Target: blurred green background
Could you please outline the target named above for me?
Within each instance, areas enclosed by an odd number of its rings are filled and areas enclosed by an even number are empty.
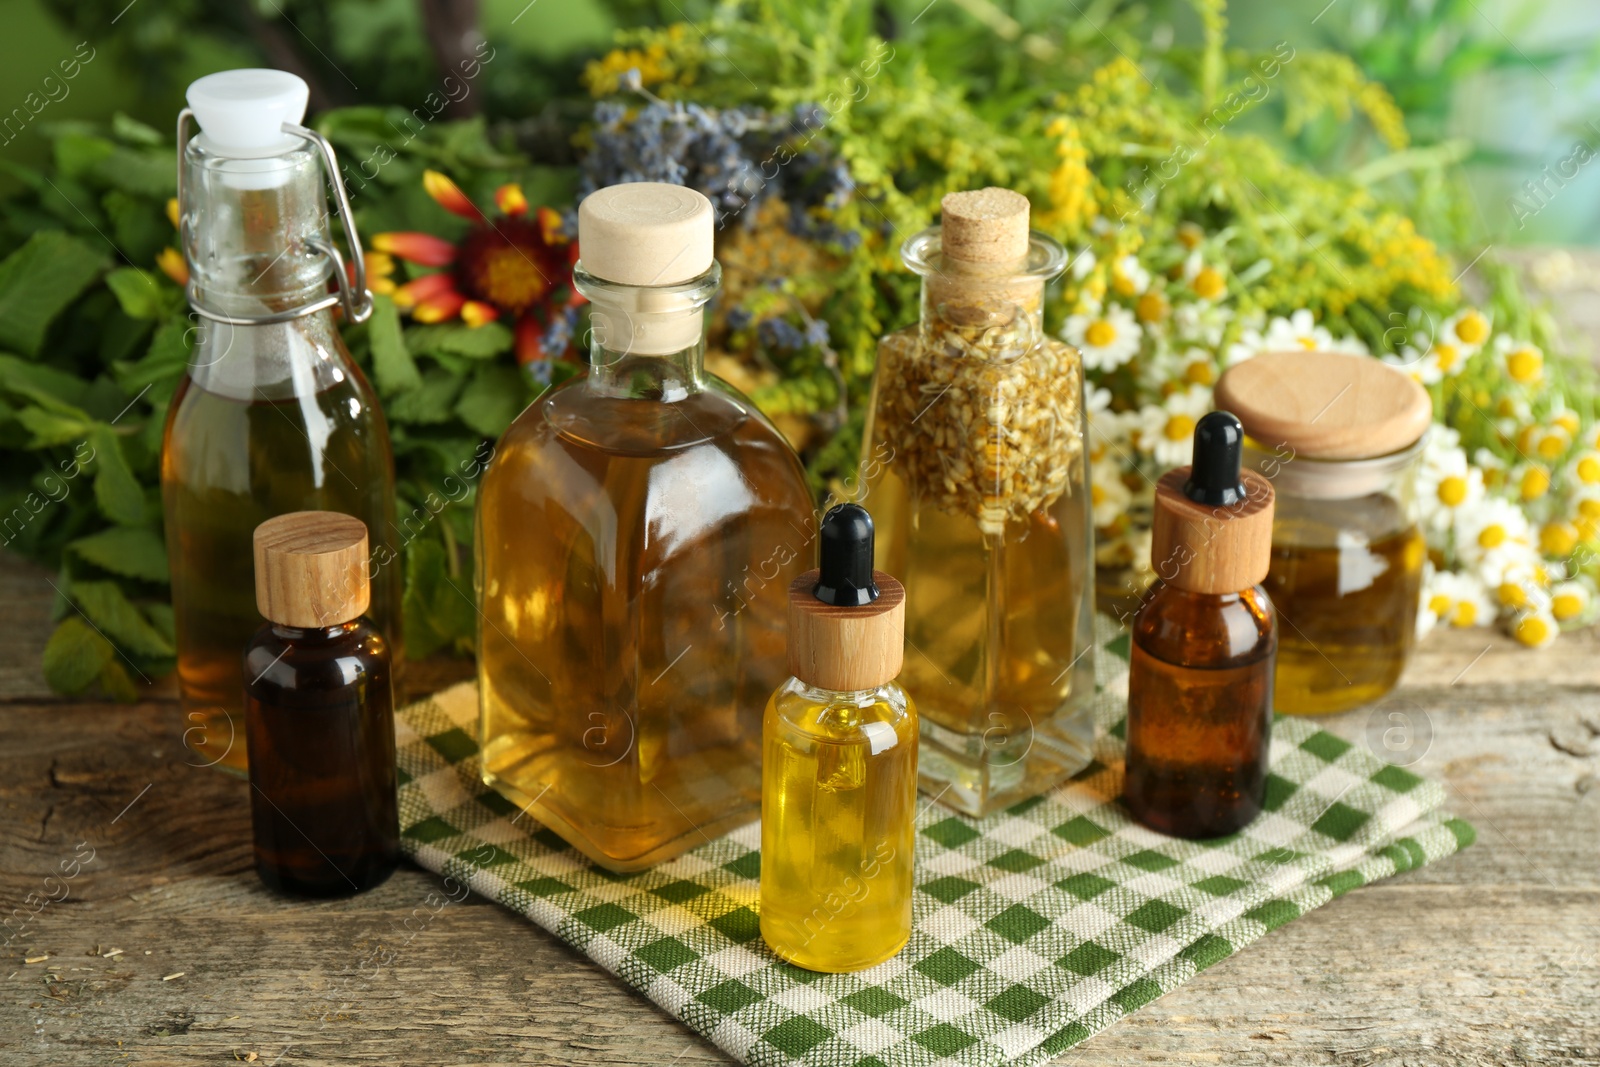
[[[553,98],[579,95],[582,64],[605,51],[618,27],[701,17],[719,5],[698,0],[419,0],[133,0],[0,0],[6,31],[0,38],[0,108],[20,104],[84,40],[96,56],[36,120],[101,119],[118,109],[165,130],[180,106],[183,86],[197,75],[235,65],[301,63],[321,104],[418,103],[439,84],[438,49],[429,44],[444,28],[475,20],[497,52],[469,106],[497,119],[529,120]],[[1600,4],[1585,0],[1233,0],[1226,12],[1230,42],[1239,48],[1269,48],[1281,40],[1298,49],[1333,48],[1351,54],[1365,73],[1388,88],[1406,116],[1414,141],[1409,153],[1382,163],[1378,178],[1395,185],[1415,180],[1413,213],[1440,236],[1508,244],[1600,244],[1600,166],[1583,166],[1560,193],[1561,209],[1519,220],[1513,196],[1532,207],[1523,184],[1570,155],[1578,139],[1600,150]],[[939,0],[932,18],[992,27],[1013,20],[1033,31],[1084,19],[1117,35],[1136,31],[1148,70],[1168,48],[1196,42],[1201,24],[1191,5],[1173,0]],[[1357,170],[1382,154],[1349,124],[1322,118],[1291,138],[1295,154],[1325,169]],[[39,164],[47,157],[47,142],[31,127],[0,145],[0,163]],[[871,4],[882,28],[907,32],[923,2]],[[1271,109],[1258,109],[1247,120],[1259,132],[1285,137]],[[1442,160],[1450,164],[1423,182],[1417,175]],[[1454,196],[1438,196],[1440,180],[1452,183]],[[0,174],[0,193],[16,186]]]

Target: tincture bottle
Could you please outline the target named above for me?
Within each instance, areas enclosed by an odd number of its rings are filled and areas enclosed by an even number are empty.
[[[1045,286],[1067,266],[1062,245],[1029,227],[1029,201],[1018,192],[993,187],[944,196],[941,224],[910,237],[900,251],[906,266],[922,277],[920,320],[881,339],[861,476],[878,521],[877,566],[900,577],[908,589],[906,637],[918,654],[907,660],[904,683],[917,696],[921,717],[921,787],[946,805],[979,818],[1041,792],[1080,771],[1091,760],[1094,731],[1088,700],[1095,692],[1092,640],[1093,554],[1082,362],[1077,350],[1051,336],[1044,326]]]
[[[590,366],[533,403],[507,428],[481,485],[477,516],[478,662],[484,780],[594,861],[614,871],[642,870],[759,817],[761,709],[784,676],[784,592],[804,567],[814,529],[814,501],[795,450],[749,400],[705,370],[704,309],[719,287],[713,206],[701,193],[680,186],[640,181],[597,190],[579,204],[576,287],[590,302]]]
[[[1275,610],[1261,585],[1269,568],[1274,495],[1271,484],[1257,472],[1240,470],[1243,434],[1237,419],[1227,412],[1213,412],[1200,419],[1194,432],[1193,465],[1169,471],[1157,484],[1151,548],[1156,582],[1135,618],[1132,631],[1124,800],[1134,817],[1153,829],[1180,837],[1203,838],[1229,834],[1247,825],[1260,812],[1265,798],[1277,635]]]
[[[343,258],[330,239],[328,181],[334,177],[332,149],[319,134],[300,126],[308,88],[296,75],[274,70],[232,70],[205,76],[189,86],[178,148],[180,242],[188,268],[193,347],[185,374],[170,402],[162,447],[161,476],[186,742],[194,751],[190,764],[216,765],[242,775],[246,764],[239,651],[262,623],[251,595],[251,531],[273,516],[309,509],[344,512],[366,523],[381,564],[394,556],[394,474],[388,430],[371,388],[348,354],[335,320],[336,307],[352,322],[371,313],[358,237],[342,194],[337,198],[350,251]],[[396,561],[380,568],[372,581],[371,615],[398,658],[401,565]]]
[[[873,527],[870,515],[857,504],[841,504],[828,512],[819,529],[820,567],[801,576],[789,587],[789,680],[778,688],[767,705],[763,727],[763,762],[760,930],[770,949],[789,962],[815,971],[840,972],[868,968],[894,955],[906,943],[911,929],[915,799],[917,786],[917,714],[910,698],[895,680],[902,666],[905,593],[899,581],[873,568]]]
[[[273,889],[312,896],[343,895],[372,888],[387,879],[398,862],[397,782],[390,655],[384,636],[364,615],[370,603],[367,530],[359,519],[331,512],[297,512],[263,522],[254,533],[255,592],[258,608],[266,619],[243,656],[246,726],[251,754],[249,769],[256,868],[263,882]]]

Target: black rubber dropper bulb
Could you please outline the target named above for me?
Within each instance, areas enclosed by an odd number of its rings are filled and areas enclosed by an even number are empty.
[[[1225,411],[1213,411],[1199,418],[1193,437],[1193,453],[1191,473],[1183,488],[1184,495],[1198,504],[1236,506],[1246,498],[1246,490],[1240,475],[1243,435],[1242,423],[1232,414]]]
[[[858,504],[844,503],[831,508],[823,518],[819,531],[819,579],[812,592],[817,600],[833,606],[860,606],[873,602],[881,594],[873,579],[874,528],[870,513]]]

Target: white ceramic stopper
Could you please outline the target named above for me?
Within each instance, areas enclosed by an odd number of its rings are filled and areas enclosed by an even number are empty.
[[[241,159],[254,159],[281,155],[305,143],[300,139],[281,130],[284,123],[301,124],[308,103],[308,86],[299,76],[280,70],[255,68],[224,71],[202,77],[189,86],[186,96],[205,141],[205,147],[217,155]]]

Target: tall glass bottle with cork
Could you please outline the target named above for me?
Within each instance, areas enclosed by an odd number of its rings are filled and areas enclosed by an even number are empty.
[[[923,789],[960,811],[979,816],[1047,788],[1081,769],[1090,759],[1093,727],[1086,701],[1093,691],[1091,505],[1088,491],[1082,361],[1075,349],[1046,335],[1042,317],[1045,286],[1066,266],[1062,246],[1028,229],[1028,200],[1016,192],[994,188],[945,196],[942,223],[908,239],[901,252],[906,265],[922,276],[921,322],[882,338],[863,463],[865,501],[878,519],[877,567],[900,577],[908,591],[904,683],[921,709],[920,779]]]
[[[746,398],[704,370],[703,308],[718,288],[711,203],[696,191],[663,183],[631,183],[598,190],[580,204],[576,288],[592,302],[590,368],[524,410],[503,437],[481,486],[478,516],[479,672],[484,780],[595,861],[619,872],[655,864],[758,815],[762,713],[769,695],[787,677],[785,641],[788,584],[804,569],[815,527],[812,498],[794,450]]]
[[[202,763],[242,772],[246,766],[241,650],[261,624],[251,572],[253,530],[270,517],[301,510],[336,511],[359,517],[371,532],[374,559],[382,561],[394,515],[394,473],[387,428],[371,389],[351,359],[335,326],[334,307],[356,322],[370,313],[360,246],[341,187],[334,185],[353,259],[353,281],[329,235],[326,181],[339,173],[330,146],[321,136],[300,126],[308,95],[303,80],[276,70],[234,70],[208,76],[192,83],[179,124],[180,234],[190,276],[188,295],[196,323],[189,369],[170,403],[163,444],[162,485],[187,741]],[[398,658],[400,566],[391,562],[372,577],[371,615]],[[191,118],[200,132],[188,138]]]

